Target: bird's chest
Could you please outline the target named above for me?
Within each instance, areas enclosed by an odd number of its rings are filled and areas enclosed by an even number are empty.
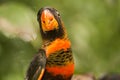
[[[71,77],[74,71],[74,65],[72,53],[70,46],[71,48],[70,41],[67,39],[56,39],[56,40],[52,42],[48,45],[45,47],[47,59],[46,62],[45,74],[44,72],[43,80],[70,80]]]
[[[70,49],[69,49],[66,51],[61,50],[54,53],[50,55],[47,59],[46,67],[45,72],[44,78],[48,78],[50,80],[55,80],[53,79],[57,80],[70,80],[71,77],[73,73],[74,69],[74,65],[73,60],[72,53]],[[51,77],[52,79],[50,79]]]

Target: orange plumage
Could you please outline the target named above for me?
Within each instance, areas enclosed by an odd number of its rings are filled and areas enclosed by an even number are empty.
[[[71,44],[69,40],[65,39],[57,39],[51,43],[52,45],[46,47],[46,52],[47,58],[51,53],[55,53],[53,52],[58,51],[62,49],[65,51],[69,48],[70,48]]]

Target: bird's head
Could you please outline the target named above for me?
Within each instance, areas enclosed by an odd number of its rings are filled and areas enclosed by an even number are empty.
[[[43,7],[45,8],[41,8],[38,13],[37,17],[38,23],[39,21],[41,35],[43,39],[48,40],[53,40],[57,38],[62,38],[63,37],[65,32],[64,33],[64,29],[61,21],[59,12],[55,9],[50,7]]]

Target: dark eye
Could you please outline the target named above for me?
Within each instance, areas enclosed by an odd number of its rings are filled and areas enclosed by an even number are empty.
[[[54,19],[52,18],[49,20],[52,21]]]
[[[58,11],[56,11],[57,14],[60,18],[60,15]]]
[[[42,22],[45,23],[45,21]]]

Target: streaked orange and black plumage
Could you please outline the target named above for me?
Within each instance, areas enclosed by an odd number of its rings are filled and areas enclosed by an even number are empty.
[[[41,47],[45,54],[44,59],[38,60],[36,59],[40,59],[39,57],[33,60],[32,63],[29,68],[27,72],[26,80],[70,80],[73,74],[74,70],[74,62],[72,54],[71,45],[71,44],[68,38],[64,27],[59,13],[56,9],[48,7],[44,7],[39,10],[37,17],[38,23],[39,21],[41,35],[43,42],[43,43],[42,47]],[[34,77],[34,75],[38,75]],[[37,54],[41,54],[41,51],[40,53]],[[36,65],[38,66],[33,66]],[[33,73],[32,71],[33,69]],[[43,60],[45,61],[42,61]],[[42,65],[39,65],[40,64]]]

